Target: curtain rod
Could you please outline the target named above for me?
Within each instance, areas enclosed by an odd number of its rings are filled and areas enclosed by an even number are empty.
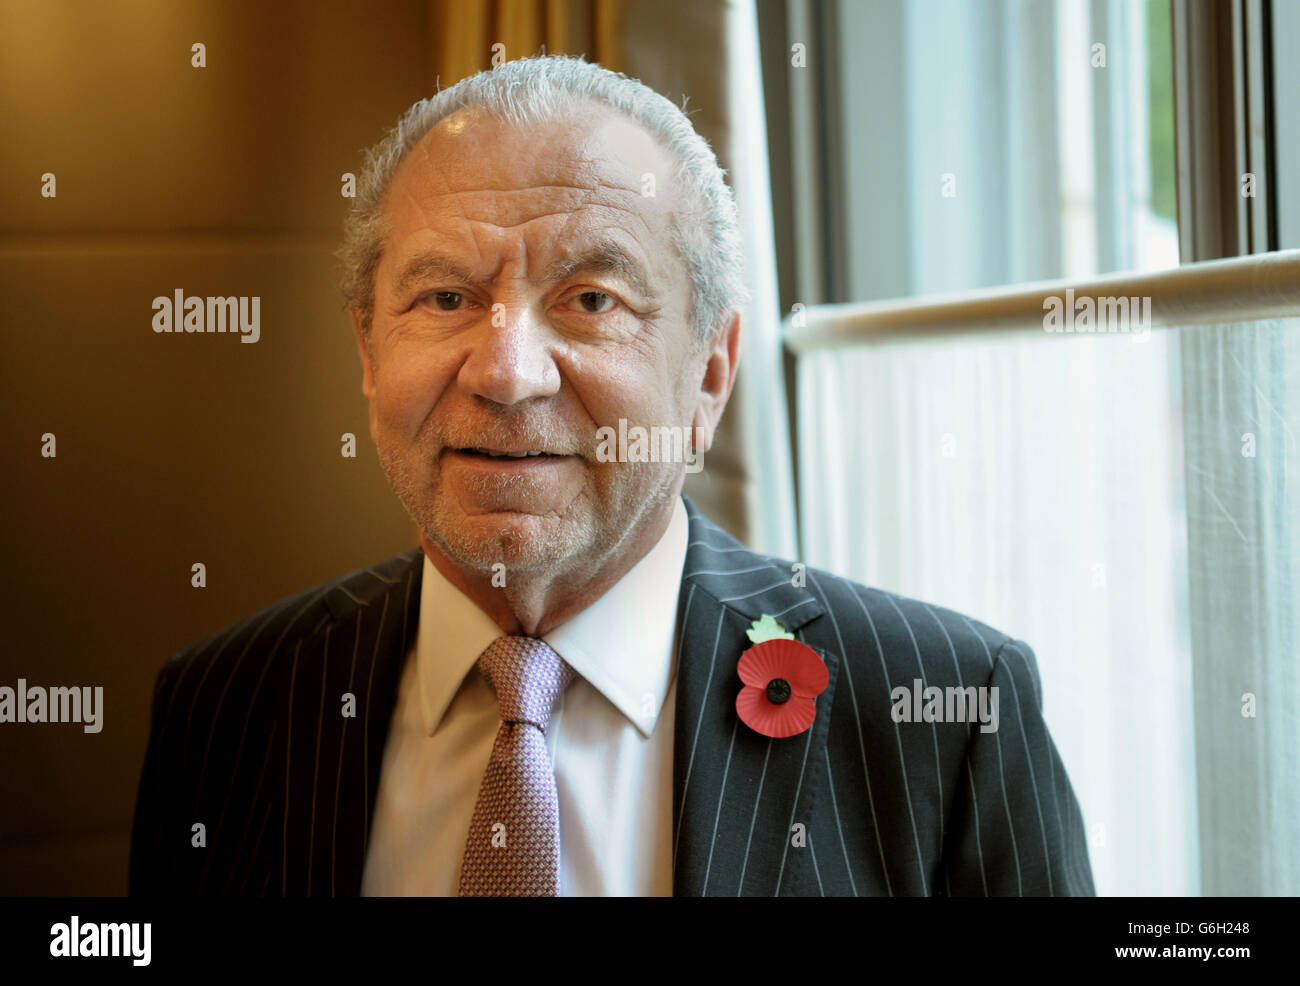
[[[1114,299],[1127,299],[1134,318],[1143,317],[1142,324],[1109,331],[1135,331],[1209,324],[1228,324],[1300,315],[1300,248],[1190,264],[1154,272],[1108,274],[1091,279],[1047,281],[934,296],[874,302],[818,305],[784,318],[784,344],[795,355],[824,349],[881,342],[982,334],[997,335],[1060,331],[1102,331],[1102,316],[1116,317],[1119,309]],[[1070,326],[1058,322],[1044,323],[1054,311]],[[1080,318],[1091,303],[1093,316],[1085,323]],[[793,324],[801,315],[803,325]]]

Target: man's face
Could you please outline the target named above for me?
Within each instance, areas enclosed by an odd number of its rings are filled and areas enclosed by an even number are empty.
[[[687,273],[670,240],[672,161],[639,126],[595,107],[578,107],[568,118],[519,131],[471,108],[443,120],[406,156],[390,183],[384,206],[391,223],[376,276],[373,325],[362,356],[373,438],[391,484],[428,539],[456,564],[485,572],[498,562],[510,569],[582,574],[616,553],[641,520],[679,492],[685,467],[679,462],[600,462],[598,428],[619,425],[704,427],[706,448],[715,418],[700,405],[705,352],[696,346]],[[643,195],[644,175],[654,175],[656,195]],[[502,453],[542,452],[519,459]]]

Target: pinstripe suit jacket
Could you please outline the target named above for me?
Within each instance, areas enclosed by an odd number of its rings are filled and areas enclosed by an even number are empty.
[[[1064,767],[1041,716],[1041,688],[1034,655],[1026,645],[964,616],[808,568],[802,588],[788,563],[753,553],[703,517],[687,498],[690,534],[680,597],[673,785],[674,895],[1077,895],[1094,893],[1081,813]],[[358,894],[383,755],[401,670],[414,638],[423,563],[419,548],[285,599],[177,654],[156,678],[150,735],[132,834],[131,894]],[[830,674],[811,730],[788,739],[769,739],[750,730],[736,716],[737,658],[750,645],[744,630],[766,612],[821,654]],[[919,678],[927,685],[1000,687],[1000,728],[987,734],[965,723],[895,723],[890,692]],[[356,717],[341,715],[344,693],[355,695]],[[196,847],[195,825],[204,825],[204,846]]]

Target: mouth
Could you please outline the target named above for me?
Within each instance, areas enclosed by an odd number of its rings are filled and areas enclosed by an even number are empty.
[[[505,449],[495,449],[483,447],[467,447],[449,450],[456,454],[490,460],[516,460],[538,458],[562,458],[566,456],[544,450],[532,449],[509,450]]]
[[[477,447],[446,448],[446,460],[460,468],[473,472],[492,475],[515,475],[550,474],[565,467],[578,459],[575,455],[552,452],[545,449]]]

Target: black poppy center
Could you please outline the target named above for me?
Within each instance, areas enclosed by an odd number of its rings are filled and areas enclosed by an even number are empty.
[[[768,700],[774,704],[783,704],[789,700],[792,694],[792,690],[788,681],[782,678],[774,678],[766,686],[766,696]]]

